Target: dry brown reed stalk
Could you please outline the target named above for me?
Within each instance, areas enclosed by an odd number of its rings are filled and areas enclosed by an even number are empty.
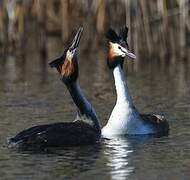
[[[118,28],[126,24],[129,28],[129,39],[128,39],[130,46],[136,53],[139,59],[154,59],[161,59],[163,63],[171,58],[173,63],[175,63],[179,56],[182,58],[186,57],[189,48],[188,41],[190,34],[190,5],[189,0],[149,0],[151,1],[143,0],[24,0],[19,0],[24,2],[33,6],[32,11],[28,11],[24,14],[26,21],[20,20],[21,24],[19,27],[19,31],[23,31],[22,28],[28,23],[30,23],[29,15],[36,16],[36,19],[39,24],[38,28],[44,30],[40,30],[42,43],[40,44],[46,44],[47,32],[59,31],[63,42],[67,42],[70,35],[78,26],[83,25],[85,29],[85,41],[87,45],[83,45],[89,47],[96,43],[95,38],[96,40],[98,36],[99,42],[105,41],[104,35],[109,27]],[[2,7],[6,6],[7,0],[4,0]],[[138,60],[135,66],[137,69],[139,61]],[[24,10],[20,9],[18,14],[20,14]],[[97,43],[98,47],[103,44]],[[5,23],[1,27],[6,27]]]

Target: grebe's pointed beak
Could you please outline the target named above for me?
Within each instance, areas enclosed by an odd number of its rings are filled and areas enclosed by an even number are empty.
[[[126,52],[126,56],[127,56],[133,59],[136,59],[136,55],[132,53],[127,50]]]
[[[70,51],[72,51],[76,49],[79,45],[79,44],[81,37],[83,29],[83,27],[80,27],[75,36],[72,42],[70,47],[69,48]]]

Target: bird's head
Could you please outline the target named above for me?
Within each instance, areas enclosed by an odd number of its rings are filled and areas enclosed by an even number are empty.
[[[69,83],[74,82],[77,80],[78,76],[78,67],[77,54],[77,50],[79,46],[79,44],[83,29],[84,28],[80,27],[77,32],[71,44],[68,48],[66,48],[62,56],[56,59],[49,63],[51,67],[55,67],[61,75],[62,77],[62,81],[65,83]]]
[[[137,57],[134,54],[129,51],[129,47],[127,42],[128,28],[126,27],[122,28],[121,28],[118,34],[112,29],[109,29],[106,34],[106,38],[108,39],[109,44],[108,51],[108,55],[107,62],[110,69],[112,69],[116,67],[119,63],[122,67],[123,66],[123,62],[125,57],[127,56],[134,59]]]

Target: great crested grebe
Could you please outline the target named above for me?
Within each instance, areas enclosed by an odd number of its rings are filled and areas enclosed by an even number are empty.
[[[28,149],[29,148],[38,148],[55,147],[72,146],[93,144],[100,140],[101,134],[101,130],[97,116],[95,111],[92,106],[84,96],[77,81],[78,77],[78,73],[77,50],[83,28],[79,28],[79,29],[74,38],[70,47],[65,50],[63,55],[50,63],[49,63],[51,67],[55,67],[61,75],[61,78],[64,83],[69,91],[74,102],[78,106],[79,114],[74,122],[66,122],[35,126],[25,130],[19,133],[14,137],[9,140],[8,147],[24,148]]]
[[[107,62],[109,69],[113,70],[114,77],[117,96],[116,104],[106,125],[102,130],[102,136],[107,137],[117,135],[121,135],[125,134],[134,135],[152,134],[161,135],[167,135],[169,131],[169,127],[168,123],[164,117],[159,115],[151,114],[140,114],[134,105],[131,97],[129,93],[123,70],[123,66],[124,58],[127,56],[134,59],[137,57],[133,53],[129,52],[129,49],[127,41],[128,28],[124,26],[120,31],[118,35],[113,29],[109,29],[106,35],[109,42],[109,45]]]

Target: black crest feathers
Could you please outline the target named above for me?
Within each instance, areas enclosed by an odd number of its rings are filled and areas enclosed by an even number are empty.
[[[63,55],[57,58],[51,62],[49,64],[51,68],[56,68],[59,73],[61,73],[61,68],[64,62],[65,58],[65,54],[63,54]]]
[[[49,63],[50,67],[52,67],[53,69],[53,67],[57,68],[60,64],[63,64],[64,58],[62,55],[61,57],[59,57],[51,62]]]
[[[123,41],[127,42],[128,30],[129,29],[125,26],[126,27],[121,28],[119,32],[119,34],[117,34],[114,30],[110,28],[107,32],[106,34],[106,38],[110,40],[110,41],[114,43],[116,42]]]
[[[120,38],[119,37],[116,32],[112,29],[111,28],[107,31],[106,36],[106,38],[110,40],[112,42],[118,42]]]

